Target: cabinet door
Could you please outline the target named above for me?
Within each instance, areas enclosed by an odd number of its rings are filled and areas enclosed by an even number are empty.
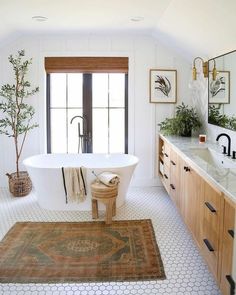
[[[170,165],[170,155],[171,149],[170,145],[166,142],[164,142],[164,148],[163,152],[164,160],[164,165],[169,167]]]
[[[180,165],[181,173],[181,183],[180,202],[180,206],[182,214],[184,218],[185,222],[192,233],[194,238],[199,245],[200,243],[200,228],[201,216],[200,203],[203,196],[203,183],[202,179],[186,162],[182,160]]]
[[[179,165],[178,154],[172,149],[171,148],[170,155],[170,196],[171,198],[178,208],[179,208],[179,190],[180,188],[179,183],[180,179],[179,170]]]
[[[204,184],[204,192],[203,213],[204,213],[202,225],[202,239],[201,243],[202,247],[202,252],[208,264],[208,265],[217,280],[218,267],[219,265],[219,251],[220,245],[219,240],[221,228],[223,220],[222,212],[223,207],[224,199],[220,191],[219,191],[206,182]]]
[[[234,235],[235,215],[235,211],[234,207],[230,205],[227,201],[225,201],[224,208],[224,220],[223,233],[221,241],[221,259],[222,261],[220,279],[220,286],[221,290],[224,295],[233,294],[233,286],[234,282],[232,278],[232,269],[233,249]]]

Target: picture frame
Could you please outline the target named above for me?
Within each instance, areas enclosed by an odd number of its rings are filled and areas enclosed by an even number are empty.
[[[150,103],[176,103],[177,101],[177,70],[163,69],[150,69],[149,81],[150,83]]]
[[[209,72],[209,104],[229,104],[230,102],[230,71],[218,71],[217,74],[216,79],[217,80],[213,81],[212,76],[212,72]]]

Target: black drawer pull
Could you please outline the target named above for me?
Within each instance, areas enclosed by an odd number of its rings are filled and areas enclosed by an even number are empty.
[[[168,157],[168,154],[166,153],[163,154],[167,157]]]
[[[172,159],[171,162],[174,167],[176,164]]]
[[[234,230],[228,230],[229,235],[233,238],[234,238]]]
[[[209,210],[213,213],[217,212],[216,211],[212,205],[208,202],[205,202],[205,204]]]
[[[170,187],[174,190],[175,190],[175,186],[172,184],[170,184]]]
[[[212,246],[208,240],[206,239],[203,240],[205,244],[210,252],[213,252],[214,250]]]
[[[186,166],[184,166],[184,170],[187,172],[190,171],[190,168]]]
[[[168,177],[165,173],[164,176],[167,180],[168,178]]]
[[[231,275],[226,275],[226,278],[228,282],[230,285],[230,295],[234,295],[235,293],[234,294],[235,288],[235,283]]]

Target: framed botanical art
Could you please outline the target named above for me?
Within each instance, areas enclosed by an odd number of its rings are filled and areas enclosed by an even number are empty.
[[[230,72],[228,71],[219,71],[218,70],[217,75],[215,80],[212,79],[212,72],[209,73],[209,103],[211,104],[215,104],[219,103],[224,104],[229,104],[230,102]]]
[[[150,72],[150,102],[153,103],[176,103],[177,99],[177,70],[157,69],[151,69]]]

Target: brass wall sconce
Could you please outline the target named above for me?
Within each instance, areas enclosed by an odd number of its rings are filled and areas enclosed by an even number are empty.
[[[203,73],[205,78],[209,77],[208,76],[208,64],[207,60],[205,63],[204,60],[200,57],[196,57],[193,62],[192,74],[193,80],[197,80],[197,75],[196,62],[199,58],[201,60],[202,64]]]

